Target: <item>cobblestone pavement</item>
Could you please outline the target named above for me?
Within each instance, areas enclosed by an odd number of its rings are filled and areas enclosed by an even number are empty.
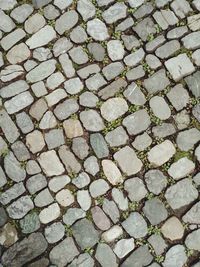
[[[200,129],[200,4],[200,0],[129,0],[125,1],[103,0],[0,0],[0,259],[0,267],[65,267],[118,267],[200,267]]]

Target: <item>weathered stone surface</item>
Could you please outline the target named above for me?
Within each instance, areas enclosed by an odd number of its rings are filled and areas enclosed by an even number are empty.
[[[11,218],[16,219],[20,219],[24,217],[28,212],[34,208],[34,205],[30,197],[26,195],[27,196],[23,196],[17,200],[7,207],[7,211],[10,217]]]
[[[183,157],[176,162],[172,164],[168,170],[168,174],[172,177],[177,180],[181,178],[185,177],[191,173],[195,168],[195,164],[190,160],[186,157]]]
[[[165,267],[170,267],[168,266],[176,267],[174,266],[180,267],[184,265],[186,263],[187,259],[187,258],[184,246],[180,245],[176,245],[172,247],[167,251],[165,261],[164,260],[163,265]]]
[[[78,13],[74,10],[70,10],[61,15],[56,21],[55,25],[55,29],[60,35],[74,27],[78,21]]]
[[[123,223],[122,221],[122,225],[126,232],[131,236],[135,238],[141,238],[145,236],[146,236],[147,232],[147,224],[143,217],[137,212],[134,212],[129,215],[129,216]]]
[[[96,252],[95,257],[100,264],[104,267],[108,267],[110,266],[117,267],[117,260],[115,255],[110,247],[106,244],[98,244]]]
[[[173,216],[174,217],[169,218],[163,225],[161,229],[162,234],[167,238],[173,241],[174,240],[181,239],[183,236],[184,232],[184,228],[180,221],[179,221],[177,217]]]
[[[97,19],[94,19],[87,22],[87,32],[94,40],[99,41],[103,41],[109,38],[108,30],[107,30],[106,26],[101,20]]]
[[[45,239],[41,233],[33,233],[35,234],[31,234],[28,238],[24,238],[22,241],[18,242],[15,244],[4,253],[2,257],[2,262],[4,265],[11,266],[11,267],[23,265],[40,255],[45,251],[47,247],[47,243]]]

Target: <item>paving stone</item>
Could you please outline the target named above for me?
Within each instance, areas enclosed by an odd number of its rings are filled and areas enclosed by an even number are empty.
[[[104,231],[109,229],[111,225],[110,221],[106,215],[100,207],[96,206],[91,209],[91,211],[93,220],[95,224],[100,230]]]
[[[133,82],[132,82],[123,93],[125,97],[128,101],[130,101],[131,104],[137,105],[141,105],[145,104],[146,100],[144,95],[138,86]]]
[[[91,134],[90,137],[90,143],[95,153],[98,158],[103,158],[108,156],[109,154],[109,150],[105,141],[103,137],[100,133],[94,133],[96,134]]]
[[[43,170],[47,176],[59,175],[63,173],[64,172],[64,168],[57,155],[55,151],[53,150],[45,152],[44,152],[38,157],[38,161],[40,164]]]
[[[156,166],[160,166],[167,162],[176,152],[176,150],[173,144],[170,140],[166,140],[160,144],[157,145],[152,148],[151,149],[148,153],[148,159],[150,163]],[[162,154],[161,152],[162,150]]]
[[[45,189],[43,190],[39,193],[38,193],[34,199],[34,204],[35,202],[36,207],[43,207],[48,205],[52,203],[54,200],[51,194],[48,189]]]
[[[44,82],[40,81],[36,83],[34,83],[31,87],[31,88],[35,96],[38,97],[38,98],[47,94],[47,90],[44,84]]]
[[[195,51],[194,51],[192,55],[192,58],[195,64],[195,65],[200,66],[200,49],[199,49]]]
[[[77,172],[78,174],[81,169],[81,165],[72,152],[64,145],[60,147],[58,152],[60,157],[62,161],[65,166],[66,169],[70,174],[71,172],[76,174]]]
[[[0,112],[0,125],[2,130],[5,135],[6,139],[11,143],[15,142],[19,136],[20,134],[15,124],[12,120],[10,116],[8,114],[4,109],[1,109]]]
[[[131,267],[132,263],[135,262],[137,263],[138,267],[143,265],[143,266],[147,265],[146,266],[150,264],[153,258],[153,257],[149,251],[147,245],[143,245],[138,248],[132,253],[130,255],[122,264],[122,267]]]
[[[200,208],[200,202],[198,202],[192,206],[182,218],[182,219],[185,223],[194,224],[199,224],[200,218],[200,212],[199,214]]]
[[[19,182],[24,180],[26,176],[26,172],[22,167],[20,164],[20,163],[16,158],[12,152],[10,152],[5,156],[4,161],[4,165],[5,171],[9,178],[16,182]]]
[[[6,14],[3,10],[0,10],[0,18],[2,22],[0,27],[0,31],[1,30],[4,32],[9,32],[13,30],[16,26],[13,20],[7,15]]]
[[[200,140],[200,131],[195,128],[191,128],[191,129],[180,132],[177,136],[177,140],[176,141],[178,146],[180,150],[185,151],[187,151],[193,148],[196,143]]]
[[[46,142],[49,149],[53,149],[62,145],[65,143],[63,132],[61,129],[53,129],[51,130],[47,133],[45,135],[45,142]]]
[[[163,90],[171,83],[166,75],[165,71],[161,69],[161,70],[158,71],[150,77],[144,80],[143,84],[145,88],[148,92],[149,93],[155,93]]]
[[[82,253],[84,254],[80,254],[78,258],[75,258],[69,266],[70,267],[76,267],[78,265],[82,266],[81,265],[83,266],[81,267],[92,267],[94,266],[94,262],[93,258],[88,254],[90,253]]]
[[[168,266],[176,267],[174,266],[180,267],[184,265],[186,263],[187,259],[187,258],[184,246],[180,245],[175,245],[168,250],[166,254],[165,261],[164,260],[163,265],[165,267],[170,267]]]
[[[79,107],[76,100],[74,99],[68,99],[63,102],[57,105],[55,109],[54,108],[54,113],[59,120],[63,120],[67,118],[71,115],[77,111],[78,111]]]
[[[190,173],[194,171],[195,167],[195,164],[190,160],[186,157],[183,157],[176,162],[172,164],[168,170],[168,174],[176,180],[183,178],[190,174]]]
[[[38,13],[36,13],[33,15],[25,21],[24,25],[26,32],[28,32],[30,34],[36,33],[39,30],[45,25],[45,21],[44,17],[40,14]]]
[[[79,120],[72,119],[68,119],[63,122],[63,126],[65,131],[65,133],[68,138],[72,138],[77,137],[83,135],[83,129],[81,125]]]
[[[40,223],[38,215],[36,212],[32,212],[32,213],[27,214],[24,218],[20,220],[20,227],[23,233],[26,234],[32,233],[36,231],[40,228]]]
[[[168,98],[172,104],[176,109],[178,111],[182,109],[186,106],[189,101],[189,95],[186,89],[185,90],[181,84],[178,84],[170,90],[170,91],[167,95]]]
[[[39,128],[43,130],[48,129],[49,129],[53,128],[57,126],[57,121],[52,111],[47,111],[43,116],[39,124]]]
[[[117,188],[113,188],[112,191],[112,197],[115,202],[119,208],[119,209],[124,211],[128,209],[128,200],[126,196],[124,196],[123,191]]]
[[[2,187],[7,183],[7,179],[4,172],[2,168],[0,166],[0,176],[1,174],[0,178],[1,176],[0,181],[0,187]]]
[[[102,163],[103,170],[105,175],[110,183],[114,185],[115,185],[122,182],[123,180],[122,181],[122,176],[120,171],[114,163],[110,160],[103,160]]]
[[[145,180],[147,187],[149,191],[156,195],[160,194],[162,191],[167,185],[167,179],[165,175],[159,170],[155,169],[152,169],[145,173]]]
[[[123,229],[120,226],[116,225],[115,225],[113,226],[108,230],[103,233],[101,237],[103,241],[104,240],[106,243],[110,243],[121,237],[123,233]]]
[[[8,213],[10,218],[16,219],[20,219],[24,217],[28,212],[34,208],[34,205],[30,197],[26,195],[27,196],[23,196],[8,206],[6,210],[7,210]]]
[[[150,118],[146,110],[145,109],[141,109],[137,111],[130,115],[126,116],[122,123],[127,129],[128,133],[131,135],[136,135],[146,130],[150,125]]]
[[[82,111],[80,114],[80,119],[83,124],[83,125],[86,129],[86,130],[94,132],[103,130],[105,126],[103,121],[99,114],[95,111],[93,110],[89,110],[87,111]]]
[[[55,90],[51,93],[46,96],[45,97],[46,100],[49,107],[53,106],[59,102],[61,100],[67,97],[67,94],[64,89],[57,89]]]
[[[106,26],[102,21],[97,18],[94,19],[87,22],[87,32],[94,40],[99,41],[103,41],[109,38],[108,30],[107,30]]]
[[[154,115],[162,120],[164,120],[168,119],[171,115],[171,111],[168,105],[164,99],[164,98],[159,96],[155,96],[150,99],[149,104],[151,108],[153,111]]]
[[[132,212],[126,220],[122,222],[122,225],[126,232],[132,237],[137,238],[141,238],[145,236],[146,236],[147,232],[147,224],[143,217],[137,212]]]
[[[5,66],[5,70],[4,68],[0,73],[0,80],[3,82],[8,82],[14,79],[23,75],[24,71],[24,70],[21,66],[17,65],[10,65],[6,67]]]
[[[47,186],[47,182],[45,177],[41,174],[37,174],[37,175],[32,176],[27,180],[26,185],[26,186],[28,190],[31,194],[34,194],[42,189]]]
[[[141,169],[142,168],[142,164],[141,160],[137,158],[136,154],[133,149],[132,149],[128,146],[126,146],[114,154],[114,159],[116,160],[123,172],[127,174],[128,176],[131,175],[138,173]]]
[[[145,72],[142,65],[139,65],[139,66],[132,69],[126,73],[126,78],[129,80],[127,81],[132,81],[137,80],[145,76]]]
[[[92,202],[91,198],[89,194],[88,190],[79,190],[77,193],[77,201],[82,209],[85,211],[89,210],[91,206]]]
[[[70,58],[71,56],[72,61],[79,65],[87,63],[89,59],[87,54],[83,49],[81,46],[76,47],[72,48],[69,52]]]
[[[91,64],[87,66],[82,68],[81,69],[77,71],[77,74],[83,79],[87,79],[90,75],[98,73],[100,71],[100,67],[96,64]]]
[[[137,177],[135,177],[130,179],[129,179],[125,181],[124,185],[124,189],[128,192],[128,196],[131,201],[135,201],[137,202],[141,200],[146,196],[147,192],[147,191],[142,181],[142,180]]]
[[[161,231],[164,236],[172,241],[182,238],[184,233],[184,228],[183,226],[177,217],[173,216],[174,217],[171,217],[165,222],[161,228]]]
[[[42,254],[47,248],[47,243],[45,239],[41,233],[33,233],[27,238],[25,238],[19,242],[16,243],[5,252],[4,253],[2,257],[2,262],[4,265],[11,266],[21,266],[32,260]]]
[[[118,266],[116,257],[111,248],[106,244],[98,244],[97,249],[95,255],[95,257],[99,263],[100,263],[102,267],[107,267],[111,266],[116,267]]]
[[[128,140],[128,136],[126,132],[122,126],[120,126],[115,129],[107,133],[105,137],[106,141],[108,142],[111,147],[120,146],[126,144],[127,140]]]
[[[76,187],[81,188],[85,187],[86,186],[90,183],[90,179],[89,175],[85,172],[81,172],[75,179],[74,177],[72,182]]]
[[[0,237],[0,244],[5,247],[7,248],[14,244],[18,239],[18,236],[16,228],[11,223],[7,223],[1,230]]]
[[[61,15],[56,21],[55,25],[55,29],[60,35],[74,27],[78,21],[78,13],[74,10],[70,10]]]
[[[69,208],[65,214],[63,216],[63,222],[67,225],[71,226],[73,224],[78,220],[84,218],[86,216],[86,212],[79,208]]]
[[[180,111],[182,112],[176,113],[178,114],[174,116],[174,119],[176,123],[177,128],[181,130],[187,128],[190,123],[190,118],[188,112],[185,110]]]
[[[132,142],[132,146],[136,149],[140,151],[142,151],[146,149],[151,145],[152,141],[151,137],[146,133],[144,133],[136,137],[133,143]]]
[[[79,78],[74,78],[70,79],[64,83],[64,87],[67,92],[67,93],[72,94],[76,94],[80,92],[83,88],[83,84]]]
[[[76,241],[81,248],[81,249],[85,249],[85,248],[94,246],[98,241],[99,239],[99,234],[97,230],[96,230],[91,222],[86,219],[82,219],[74,224],[72,227],[73,235]]]
[[[18,42],[23,39],[26,35],[25,31],[21,29],[15,29],[17,30],[13,31],[7,35],[2,39],[1,38],[1,43],[0,41],[2,48],[6,51],[7,51],[11,48]]]
[[[80,95],[80,100],[79,98],[80,105],[91,108],[94,107],[96,107],[96,105],[99,99],[98,98],[94,93],[90,92],[85,92]]]
[[[168,188],[165,194],[165,197],[170,206],[175,210],[183,207],[190,204],[191,203],[198,198],[198,193],[196,189],[193,185],[191,181],[187,178],[180,181]]]
[[[183,18],[190,12],[192,11],[192,10],[189,3],[185,0],[183,1],[181,5],[180,4],[177,0],[175,0],[171,5],[171,6],[173,10],[176,14],[178,17]]]
[[[127,6],[123,3],[117,3],[113,5],[102,13],[102,16],[106,23],[109,24],[115,23],[117,21],[121,19],[126,17]]]
[[[56,66],[56,61],[53,59],[52,59],[41,63],[35,68],[29,72],[26,76],[27,81],[31,82],[29,83],[34,83],[42,80],[46,78],[52,74],[55,70]]]
[[[175,81],[178,81],[184,77],[194,72],[195,70],[195,69],[192,63],[189,58],[188,58],[186,54],[182,54],[174,58],[170,59],[165,62],[165,65],[168,70],[172,76]]]
[[[0,8],[3,10],[9,10],[14,8],[14,7],[17,3],[17,1],[15,0],[6,1],[8,0],[2,0],[0,4]]]
[[[23,183],[19,182],[21,183],[18,183],[14,185],[7,190],[1,194],[0,199],[1,204],[5,205],[9,204],[12,200],[14,200],[23,194],[26,190],[23,184]]]
[[[156,49],[155,53],[159,58],[163,59],[171,57],[174,53],[180,49],[180,44],[177,40],[173,40],[171,41],[170,41],[166,43],[160,47]]]
[[[45,237],[50,244],[55,243],[63,238],[65,231],[65,229],[62,223],[60,222],[56,222],[58,223],[54,223],[49,226],[45,228]]]
[[[30,51],[27,46],[23,43],[19,43],[21,44],[16,45],[10,49],[6,56],[8,60],[11,64],[15,64],[20,63],[26,60],[30,57]]]
[[[148,239],[149,244],[150,243],[154,250],[156,255],[160,255],[164,253],[164,252],[167,248],[168,247],[166,242],[165,241],[162,237],[163,236],[156,234],[151,235]]]
[[[60,208],[57,203],[54,203],[52,204],[40,211],[39,216],[39,220],[40,218],[41,223],[46,224],[47,224],[52,221],[56,219],[60,216]]]
[[[199,229],[195,231],[193,231],[186,237],[185,244],[189,249],[195,250],[199,251],[200,249],[200,244],[199,239],[200,233]]]
[[[59,266],[64,266],[73,260],[75,256],[77,256],[79,253],[77,248],[72,237],[68,237],[65,239],[56,246],[50,251],[50,257],[51,263],[55,264]]]
[[[101,179],[98,179],[94,181],[90,184],[89,190],[92,197],[95,198],[99,196],[103,195],[109,190],[109,186],[107,182],[105,180]]]
[[[61,189],[65,187],[70,181],[70,178],[66,175],[61,175],[63,176],[58,176],[51,178],[48,184],[49,187],[51,191],[56,192],[57,192]]]
[[[101,114],[103,118],[110,122],[115,120],[121,116],[128,111],[128,106],[126,101],[122,98],[119,97],[117,98],[118,97],[109,99],[102,104],[100,110],[101,110]]]
[[[128,238],[130,239],[122,239],[117,242],[115,246],[113,252],[114,250],[114,252],[117,256],[117,257],[121,259],[122,258],[124,257],[135,248],[134,239],[132,238]]]
[[[153,20],[149,17],[150,18],[145,18],[135,26],[134,25],[133,29],[143,41],[146,41],[149,35],[150,34],[154,34],[156,33],[156,29],[155,29]]]
[[[95,13],[96,10],[94,5],[88,0],[79,0],[77,4],[77,10],[81,15],[84,21],[86,21],[93,17],[94,17]]]
[[[134,67],[136,66],[144,59],[145,53],[143,49],[144,48],[141,48],[131,54],[125,57],[124,60],[125,64],[130,67]]]
[[[103,209],[105,213],[109,216],[113,223],[115,223],[119,221],[120,214],[118,209],[117,206],[114,201],[109,201],[108,199],[104,199],[103,205]]]
[[[10,14],[11,17],[19,23],[23,23],[33,12],[33,10],[34,10],[32,6],[28,4],[23,4],[19,6],[14,9]]]
[[[112,97],[117,93],[123,88],[126,87],[127,83],[124,79],[120,78],[118,79],[102,89],[102,90],[99,91],[98,95],[104,100],[108,99],[108,98]]]
[[[198,86],[199,80],[199,71],[196,72],[192,75],[185,78],[185,80],[189,88],[189,89],[195,97],[199,97],[200,95],[200,91]]]
[[[70,34],[70,39],[75,43],[80,44],[78,43],[83,43],[87,40],[88,36],[84,28],[80,26],[78,26],[72,30]]]
[[[29,149],[32,153],[36,153],[42,150],[45,146],[44,138],[41,132],[37,130],[32,131],[34,132],[29,133],[26,137],[26,144]]]
[[[121,60],[124,56],[125,51],[124,50],[122,43],[118,40],[112,40],[108,42],[107,47],[108,54],[112,61],[114,61]]]
[[[111,63],[102,69],[102,71],[106,79],[109,81],[113,79],[119,75],[123,70],[124,69],[124,65],[120,62],[113,62],[115,63]]]

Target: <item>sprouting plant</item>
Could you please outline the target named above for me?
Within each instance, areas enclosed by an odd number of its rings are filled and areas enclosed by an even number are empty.
[[[100,196],[96,198],[96,200],[99,206],[102,206],[104,202],[104,198],[105,200],[104,196]]]
[[[84,251],[85,253],[89,253],[91,256],[94,252],[94,249],[90,247],[87,247]]]
[[[22,161],[20,164],[21,168],[25,169],[27,164],[27,161]]]
[[[194,250],[186,248],[186,253],[187,257],[191,257],[194,253]]]
[[[112,37],[115,39],[120,40],[121,38],[121,31],[115,31],[117,32],[113,32]]]
[[[140,106],[132,104],[132,105],[129,106],[128,111],[131,113],[133,113],[139,110],[140,108]]]
[[[1,152],[0,150],[0,154],[2,158],[6,157],[9,153],[9,149],[7,148],[3,149]]]
[[[56,24],[55,20],[48,20],[48,25],[54,27],[55,27],[55,22]]]
[[[154,198],[155,197],[153,193],[151,192],[152,193],[147,193],[146,197],[147,197],[148,200],[150,200]]]
[[[155,261],[158,263],[162,263],[164,261],[165,257],[162,255],[158,255],[155,257]]]
[[[104,128],[103,133],[106,134],[110,131],[114,130],[116,128],[121,125],[122,121],[122,118],[119,118],[115,120],[110,122],[106,123],[106,127]]]
[[[159,235],[161,234],[161,230],[156,226],[150,225],[148,228],[148,234],[150,235],[154,234]]]
[[[147,37],[147,41],[151,41],[155,39],[153,38],[155,38],[153,33],[150,33]]]
[[[96,10],[95,17],[101,19],[102,19],[102,10],[98,8],[96,8]]]
[[[89,209],[86,213],[86,217],[89,221],[93,221],[92,214],[90,210]]]
[[[72,229],[70,225],[65,225],[65,231],[67,236],[70,237],[74,234],[73,233]]]
[[[139,206],[139,202],[135,201],[133,202],[129,202],[128,207],[129,205],[129,209],[130,211],[134,211],[138,210]]]

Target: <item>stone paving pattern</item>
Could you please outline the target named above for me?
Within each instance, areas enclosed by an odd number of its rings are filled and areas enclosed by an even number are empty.
[[[200,0],[129,0],[125,1],[103,0],[0,0],[0,267],[94,267],[145,267],[200,267],[200,200],[199,196],[200,178]]]

